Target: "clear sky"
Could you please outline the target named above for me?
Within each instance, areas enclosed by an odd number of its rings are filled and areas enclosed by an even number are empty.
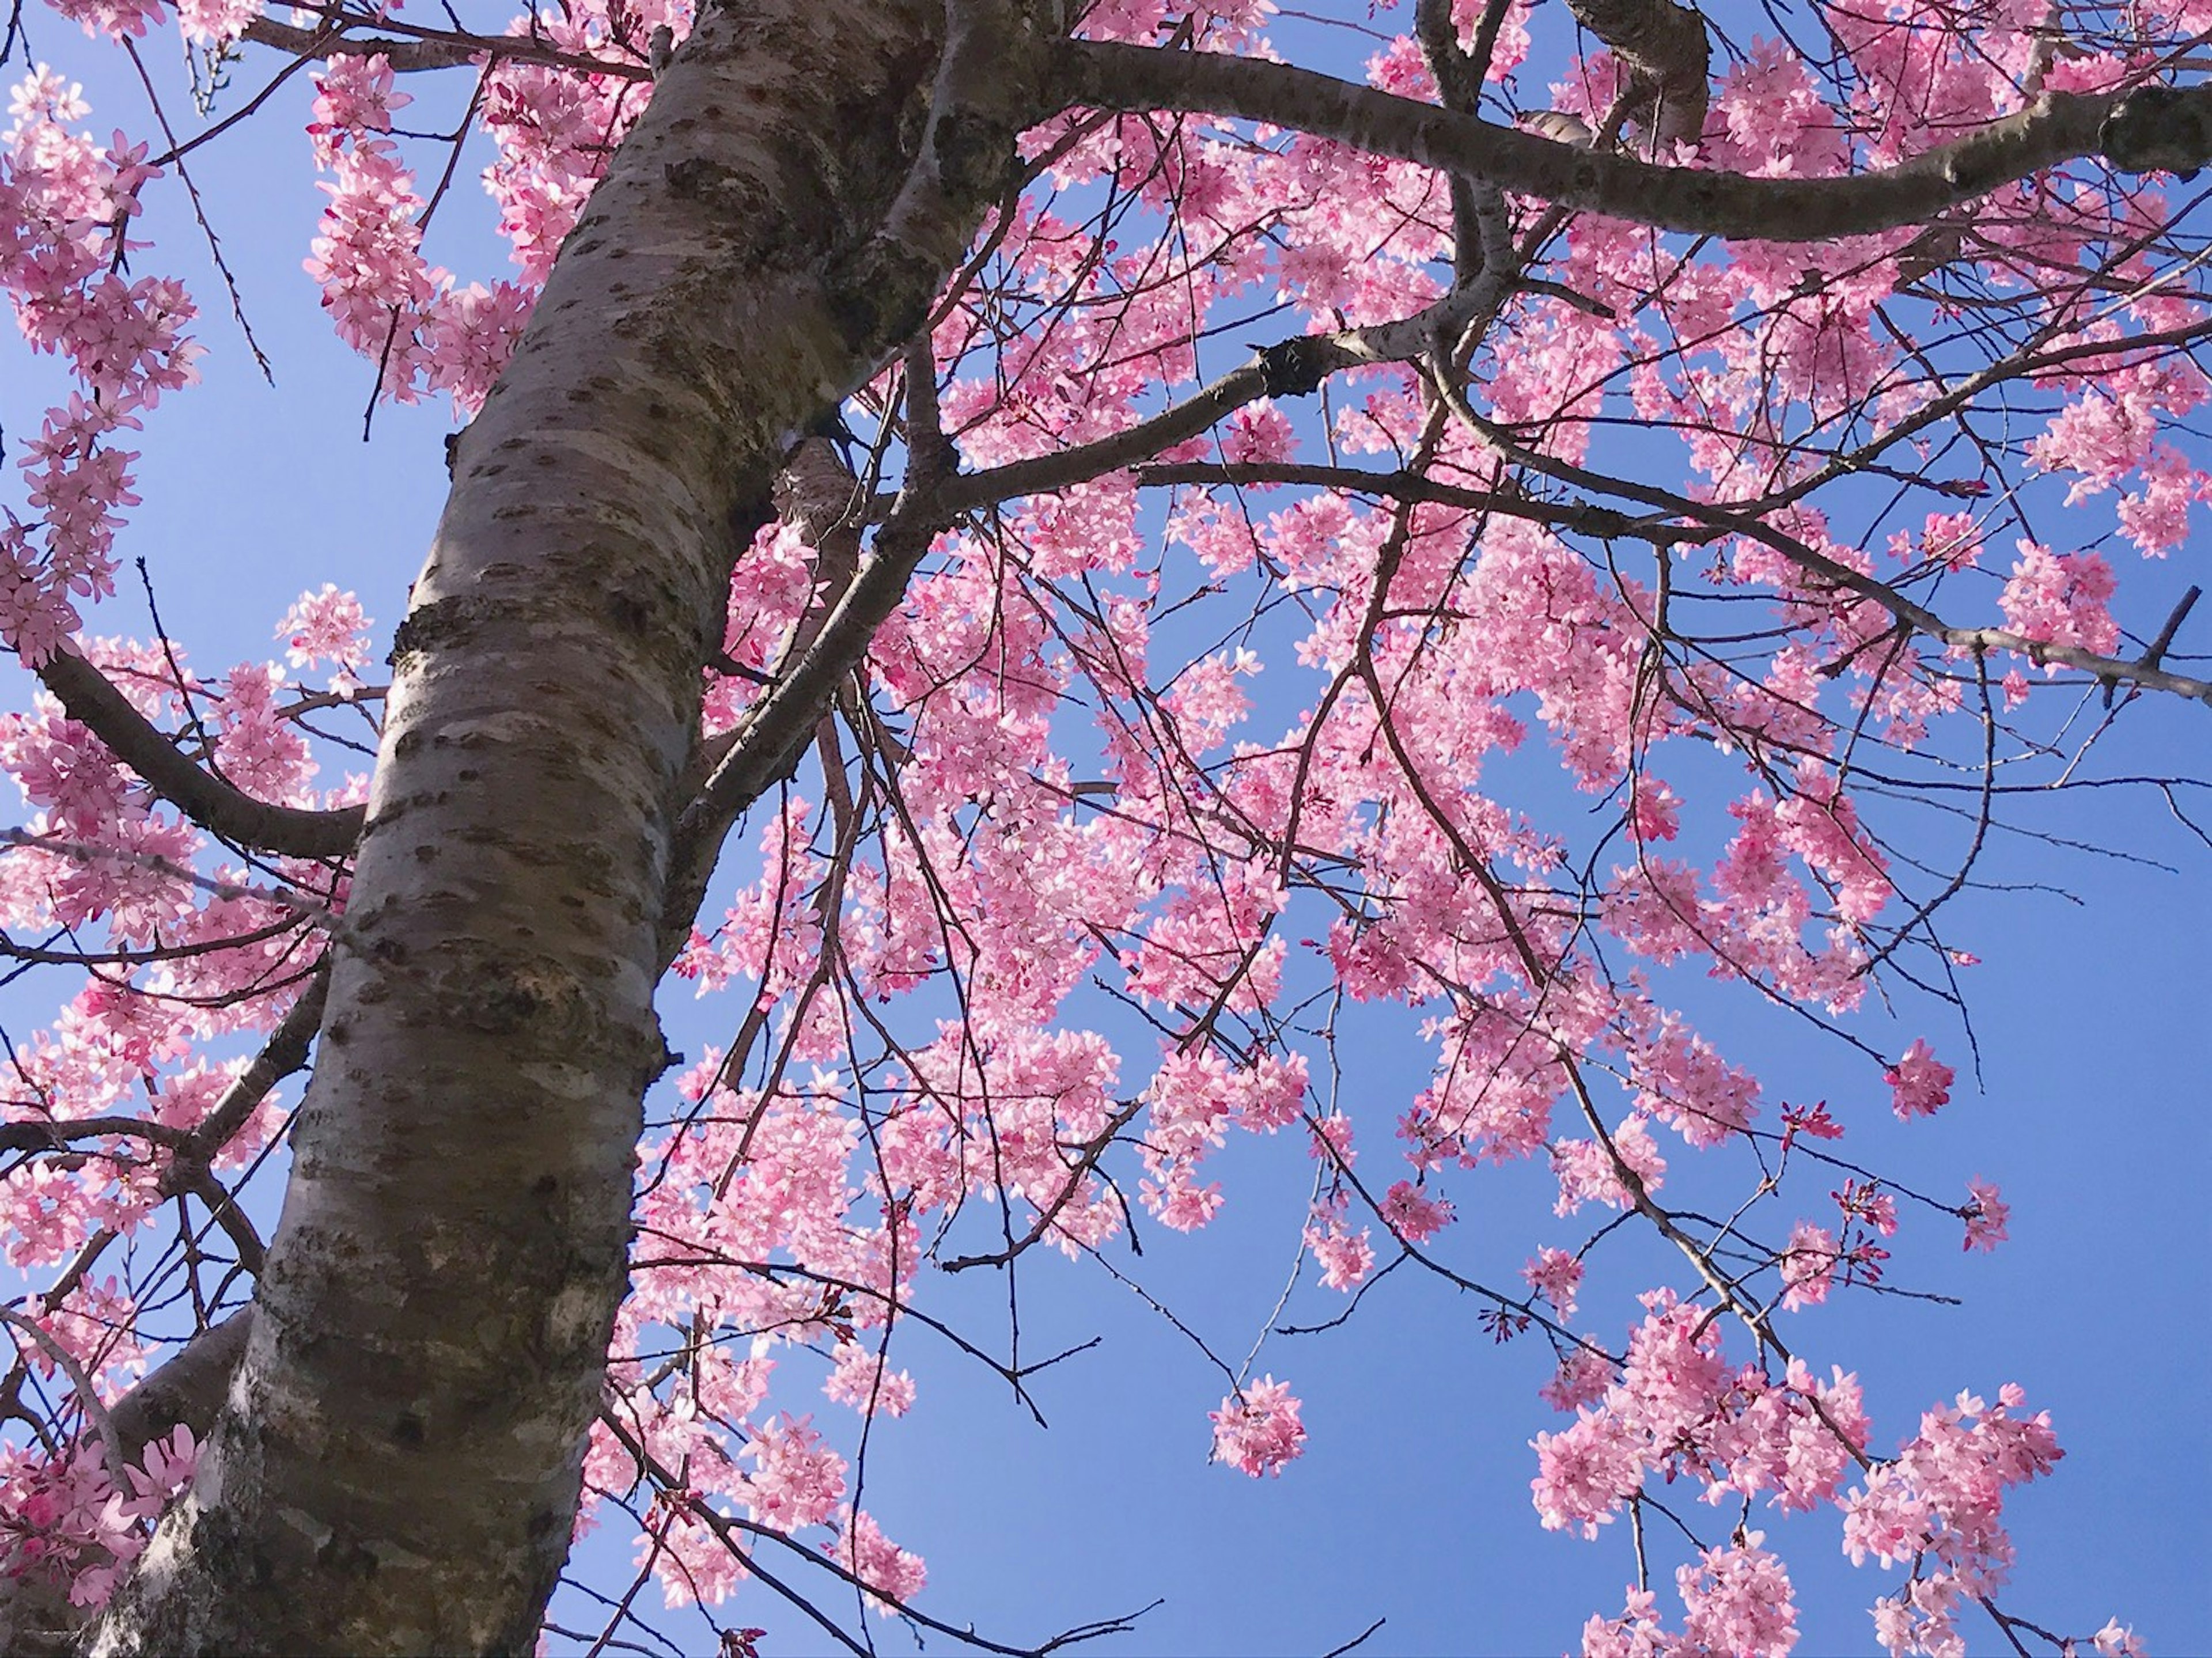
[[[1631,1568],[1626,1538],[1544,1534],[1528,1503],[1532,1436],[1560,1424],[1534,1394],[1550,1367],[1538,1343],[1493,1345],[1469,1301],[1403,1272],[1376,1288],[1348,1325],[1318,1336],[1270,1336],[1256,1369],[1291,1379],[1305,1402],[1308,1454],[1280,1479],[1255,1482],[1207,1463],[1208,1423],[1224,1382],[1192,1342],[1100,1272],[1035,1254],[1018,1281],[1025,1351],[1101,1342],[1035,1381],[1044,1431],[985,1372],[917,1329],[902,1329],[893,1355],[921,1384],[915,1413],[876,1430],[865,1466],[866,1509],[930,1564],[929,1611],[1015,1643],[1161,1601],[1108,1652],[1323,1653],[1386,1619],[1368,1651],[1518,1654],[1567,1648],[1589,1612],[1617,1612]],[[2163,1654],[2212,1651],[2204,1492],[2212,1453],[2199,1401],[2212,1349],[2207,1265],[2206,853],[2149,792],[2109,790],[2035,803],[2019,819],[2051,834],[2162,861],[2168,870],[2010,836],[1994,847],[1985,878],[2067,890],[1966,895],[1950,919],[1951,942],[1983,957],[1966,979],[1983,1074],[1934,1122],[1869,1131],[1854,1149],[1948,1195],[1977,1173],[1999,1181],[2013,1209],[2011,1243],[1992,1256],[1961,1254],[1955,1223],[1922,1221],[1906,1235],[1894,1281],[1964,1300],[1959,1307],[1849,1296],[1796,1323],[1802,1353],[1861,1373],[1886,1450],[1939,1400],[2015,1381],[2054,1418],[2069,1460],[2009,1509],[2021,1556],[2008,1610],[2082,1633],[2117,1614]],[[372,445],[360,441],[370,368],[330,341],[301,264],[319,205],[292,94],[193,166],[279,384],[260,383],[171,189],[156,192],[155,268],[184,274],[201,300],[205,382],[148,419],[140,494],[122,553],[147,559],[170,629],[204,670],[271,652],[274,621],[300,592],[331,580],[357,591],[387,638],[442,499],[444,410],[382,410]],[[1113,1258],[1234,1363],[1267,1328],[1292,1262],[1312,1179],[1301,1135],[1235,1143],[1219,1160],[1230,1206],[1194,1239],[1144,1228],[1142,1262]],[[1692,986],[1710,1035],[1769,1080],[1769,1100],[1870,1099],[1865,1065],[1784,1017]],[[1806,1654],[1868,1651],[1865,1606],[1896,1578],[1843,1562],[1833,1515],[1768,1526],[1799,1578]],[[1582,1236],[1549,1215],[1549,1181],[1525,1168],[1467,1186],[1446,1254],[1478,1278],[1508,1283],[1535,1246]],[[1346,1043],[1372,1157],[1393,1157],[1385,1125],[1427,1080],[1427,1052],[1402,1018],[1360,1015]],[[2107,773],[2212,770],[2212,714],[2177,705],[2137,710],[2105,755]],[[930,1309],[995,1349],[1006,1340],[1006,1283],[974,1272],[930,1284]],[[33,429],[48,380],[13,343],[0,349],[0,418],[11,439]],[[663,1014],[679,1049],[726,1038],[735,1015],[672,985]],[[821,1641],[763,1591],[724,1613],[771,1630],[770,1652],[817,1651]],[[458,195],[433,253],[469,276],[498,273]],[[90,76],[94,128],[147,129],[141,92]],[[629,1539],[602,1533],[578,1558],[611,1594],[627,1582]],[[81,74],[88,57],[72,31],[39,14],[35,52]],[[1342,1309],[1309,1274],[1277,1322],[1317,1324]],[[1927,1008],[1868,1035],[1890,1052],[1922,1032],[1962,1048]],[[100,632],[146,634],[143,599],[128,586],[94,619]],[[2195,546],[2150,579],[2177,588],[2204,563]],[[1285,660],[1261,689],[1293,700],[1304,688]],[[1533,754],[1529,802],[1559,799]],[[701,1626],[670,1618],[677,1645],[698,1649]],[[1987,1624],[1966,1624],[1976,1650],[2002,1647]],[[875,1622],[884,1651],[908,1649],[902,1631]],[[595,1629],[587,1606],[564,1600],[566,1621]]]

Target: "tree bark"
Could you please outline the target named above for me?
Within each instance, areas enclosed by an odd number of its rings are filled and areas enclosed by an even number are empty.
[[[1632,90],[1638,98],[1632,114],[1649,127],[1661,144],[1698,143],[1709,106],[1710,46],[1703,19],[1696,10],[1668,0],[1567,0],[1568,9],[1580,24],[1605,44],[1630,71]]]
[[[454,488],[395,647],[393,685],[347,914],[337,938],[318,1067],[294,1134],[295,1164],[237,1377],[191,1496],[170,1517],[90,1640],[94,1651],[527,1651],[569,1544],[583,1452],[626,1270],[632,1167],[643,1091],[665,1062],[652,1005],[667,859],[709,650],[719,647],[732,564],[770,511],[770,482],[793,436],[864,380],[916,325],[1013,164],[1014,112],[962,102],[940,0],[754,0],[707,7],[566,245],[509,369],[457,446]],[[1024,29],[1011,9],[994,20],[1000,91],[1019,86]],[[950,39],[974,47],[969,8],[954,4]]]

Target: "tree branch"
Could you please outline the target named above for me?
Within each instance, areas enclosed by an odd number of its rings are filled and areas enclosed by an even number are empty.
[[[2000,628],[1958,628],[1890,585],[1832,559],[1756,516],[1662,489],[1595,473],[1577,465],[1521,446],[1506,432],[1474,410],[1460,389],[1448,382],[1437,382],[1456,416],[1508,462],[1589,492],[1612,494],[1758,541],[1779,553],[1807,574],[1885,609],[1900,625],[1960,650],[1978,654],[1994,650],[2021,654],[2038,665],[2070,667],[2105,682],[2131,683],[2212,705],[2212,682],[2166,671],[2149,657],[2127,661]]]
[[[127,1455],[134,1461],[148,1444],[171,1433],[179,1424],[191,1428],[196,1439],[204,1439],[222,1405],[251,1329],[252,1312],[250,1305],[194,1337],[118,1401],[108,1414]]]
[[[33,1320],[0,1305],[0,1321],[28,1338],[69,1379],[81,1412],[96,1432],[101,1444],[112,1487],[118,1491],[128,1489],[124,1470],[131,1460],[113,1421],[100,1400],[85,1368],[52,1333]]]
[[[512,60],[569,69],[588,74],[644,81],[651,79],[650,67],[642,55],[634,61],[608,60],[563,51],[527,35],[485,35],[428,28],[386,16],[375,26],[398,34],[350,35],[343,32],[353,20],[336,7],[309,6],[300,9],[330,20],[320,28],[299,27],[264,16],[248,22],[241,38],[301,57],[326,59],[346,56],[382,56],[396,73],[441,70],[484,61]]]
[[[839,685],[860,661],[876,629],[896,607],[936,534],[951,521],[951,509],[940,502],[939,480],[951,459],[939,437],[935,443],[914,443],[907,486],[878,531],[869,555],[788,670],[748,713],[715,768],[678,823],[671,862],[678,868],[704,861],[698,883],[702,890],[722,839],[740,812],[793,770]],[[664,916],[664,935],[682,903],[672,903]],[[672,878],[671,895],[680,892]]]
[[[1291,463],[1148,463],[1130,469],[1139,487],[1187,485],[1246,487],[1285,485],[1311,487],[1368,494],[1393,500],[1456,507],[1476,512],[1495,513],[1605,538],[1632,538],[1664,546],[1714,539],[1722,532],[1660,521],[1655,517],[1632,518],[1616,510],[1585,502],[1547,501],[1520,492],[1481,489],[1446,483],[1403,468],[1385,472],[1345,466]]]
[[[190,865],[153,853],[133,852],[88,841],[0,828],[0,845],[48,853],[88,864],[117,864],[164,874],[225,900],[249,900],[286,908],[300,923],[334,932],[337,917],[326,905],[283,889],[258,887],[204,875]]]
[[[111,1460],[119,1452],[125,1464],[137,1461],[148,1444],[173,1432],[179,1424],[191,1429],[196,1441],[204,1442],[225,1400],[252,1325],[250,1306],[198,1333],[107,1411],[102,1436]],[[28,1658],[72,1653],[93,1609],[73,1606],[67,1598],[70,1572],[52,1573],[27,1562],[0,1577],[0,1651]],[[125,1483],[118,1466],[113,1481],[121,1489]]]
[[[212,1163],[277,1084],[306,1066],[312,1042],[320,1026],[328,982],[327,971],[319,971],[270,1034],[259,1054],[232,1083],[201,1124],[188,1131],[148,1119],[116,1115],[56,1121],[23,1120],[0,1125],[0,1151],[33,1153],[65,1149],[84,1140],[116,1136],[134,1136],[172,1154],[160,1181],[163,1194],[187,1193],[199,1199],[237,1248],[240,1266],[258,1276],[266,1256],[264,1246],[231,1193],[213,1176]]]
[[[205,771],[135,708],[103,672],[66,644],[35,670],[43,683],[59,699],[68,716],[91,731],[160,797],[174,805],[195,823],[226,841],[277,854],[316,859],[340,858],[350,852],[361,832],[364,810],[357,806],[319,812],[259,801]]]
[[[1709,102],[1710,43],[1699,13],[1670,0],[1567,0],[1567,8],[1583,27],[1607,46],[1630,70],[1632,88],[1639,100],[1630,107],[1630,118],[1642,122],[1661,144],[1699,142]]]
[[[321,1025],[329,981],[327,965],[316,973],[299,998],[270,1034],[258,1054],[228,1088],[218,1102],[179,1147],[180,1155],[203,1163],[210,1161],[231,1139],[277,1084],[307,1066],[310,1047]]]
[[[659,933],[664,963],[681,944],[729,827],[755,799],[791,772],[841,683],[861,659],[876,629],[894,608],[934,537],[960,510],[937,493],[953,471],[951,449],[934,424],[934,364],[927,346],[930,303],[972,240],[972,216],[963,204],[994,198],[1018,184],[1024,169],[1016,139],[1036,117],[1050,41],[1036,16],[1012,0],[945,0],[945,39],[931,88],[929,114],[916,157],[877,228],[854,253],[833,264],[824,281],[831,307],[849,327],[921,342],[908,348],[908,484],[880,525],[869,561],[847,577],[828,615],[808,617],[793,645],[792,667],[718,746],[711,773],[676,825]],[[858,528],[867,518],[863,497],[831,539],[851,546],[817,544],[825,572],[854,571],[859,562]],[[788,497],[812,516],[823,511],[821,467],[826,446],[808,461],[815,477]]]
[[[1756,178],[1644,162],[1627,155],[1586,150],[1292,66],[1221,54],[1184,52],[1079,39],[1056,47],[1052,87],[1058,107],[1210,113],[1305,131],[1371,153],[1482,179],[1519,194],[1667,230],[1788,242],[1816,241],[1921,223],[2014,180],[2073,159],[2107,153],[2116,167],[2181,168],[2212,161],[2212,85],[2099,94],[2046,93],[2029,107],[1890,169],[1841,178],[1811,179]]]
[[[1226,373],[1179,403],[1126,429],[1084,443],[944,480],[932,499],[945,513],[965,512],[1018,496],[1052,492],[1150,459],[1163,451],[1205,433],[1229,414],[1261,398],[1308,396],[1335,372],[1418,360],[1447,348],[1492,298],[1492,287],[1478,276],[1411,316],[1332,334],[1298,336],[1259,349],[1251,361]],[[886,509],[890,503],[879,497],[875,506]]]
[[[815,550],[814,594],[781,654],[781,667],[805,659],[857,576],[865,503],[859,482],[827,438],[810,435],[793,451],[774,485],[778,517]],[[724,797],[719,805],[706,805],[707,786],[722,774],[732,754],[756,732],[760,704],[740,726],[703,742],[693,762],[691,798],[672,843],[669,875],[660,923],[660,957],[664,969],[684,944],[729,829],[751,798]],[[826,701],[811,725],[795,735],[787,759],[794,765],[805,738],[828,715]]]

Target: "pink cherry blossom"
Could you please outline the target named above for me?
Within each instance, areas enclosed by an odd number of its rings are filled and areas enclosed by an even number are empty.
[[[2011,1207],[2001,1199],[1997,1186],[1978,1176],[1968,1180],[1969,1200],[1963,1212],[1966,1221],[1965,1249],[1990,1251],[2008,1237],[2007,1225]]]
[[[1547,1246],[1522,1268],[1522,1275],[1535,1291],[1544,1297],[1561,1320],[1571,1318],[1576,1307],[1576,1291],[1583,1277],[1583,1263],[1570,1252]]]
[[[1214,1425],[1214,1458],[1231,1464],[1252,1477],[1279,1476],[1285,1466],[1302,1455],[1307,1432],[1300,1418],[1300,1403],[1287,1386],[1269,1375],[1223,1400],[1221,1408],[1208,1414]]]
[[[1901,1120],[1933,1114],[1948,1102],[1955,1073],[1952,1068],[1936,1060],[1924,1039],[1917,1039],[1898,1062],[1885,1073],[1893,1091],[1894,1113]]]

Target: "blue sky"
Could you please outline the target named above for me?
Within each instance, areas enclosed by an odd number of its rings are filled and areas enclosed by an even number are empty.
[[[1617,1612],[1631,1566],[1625,1540],[1543,1534],[1528,1503],[1532,1436],[1559,1423],[1534,1394],[1549,1366],[1534,1341],[1494,1346],[1468,1300],[1404,1272],[1378,1288],[1351,1324],[1322,1336],[1271,1337],[1256,1368],[1291,1379],[1304,1400],[1310,1449],[1281,1479],[1254,1482],[1206,1462],[1220,1376],[1182,1335],[1100,1272],[1033,1254],[1019,1271],[1024,1343],[1036,1353],[1099,1337],[1101,1345],[1036,1378],[1045,1432],[984,1372],[910,1327],[893,1350],[923,1389],[915,1413],[873,1436],[864,1502],[893,1538],[927,1555],[932,1613],[1013,1643],[1164,1600],[1109,1652],[1322,1653],[1387,1619],[1365,1650],[1413,1654],[1559,1651],[1590,1611]],[[1868,1128],[1853,1149],[1948,1196],[1975,1173],[1998,1180],[2013,1206],[2012,1242],[1993,1257],[1960,1254],[1955,1222],[1920,1221],[1899,1251],[1898,1281],[1965,1299],[1958,1308],[1849,1297],[1795,1323],[1804,1356],[1860,1372],[1887,1449],[1936,1401],[2016,1380],[2055,1418],[2069,1461],[2011,1507],[2021,1558],[2008,1609],[2079,1634],[2118,1614],[2161,1653],[2212,1650],[2203,1488],[2212,1450],[2197,1401],[2208,1364],[2207,1023],[2203,1013],[2205,853],[2150,793],[2107,791],[2036,802],[2019,819],[2055,835],[2165,861],[2170,872],[2004,837],[1984,876],[2069,888],[2079,904],[2046,893],[1967,894],[1954,910],[1951,942],[1983,957],[1966,979],[1984,1073],[1934,1122]],[[204,382],[148,419],[138,510],[120,550],[148,560],[170,628],[204,671],[271,652],[273,623],[298,592],[331,580],[356,590],[387,638],[442,500],[442,410],[382,410],[372,445],[360,441],[369,367],[331,342],[301,266],[319,206],[295,97],[285,96],[241,134],[192,162],[279,382],[264,386],[239,344],[172,186],[152,209],[161,249],[146,267],[183,273],[201,297]],[[1312,1177],[1299,1136],[1238,1142],[1221,1159],[1230,1207],[1195,1239],[1146,1228],[1142,1282],[1233,1363],[1266,1327],[1291,1266]],[[1710,1035],[1769,1080],[1769,1099],[1856,1101],[1856,1122],[1884,1117],[1864,1063],[1785,1017],[1692,987]],[[1475,1277],[1507,1283],[1535,1246],[1583,1236],[1549,1217],[1548,1181],[1529,1168],[1464,1185],[1445,1254]],[[1869,1650],[1864,1606],[1897,1580],[1841,1560],[1833,1516],[1770,1525],[1799,1579],[1806,1654]],[[1347,1035],[1371,1158],[1392,1159],[1386,1125],[1426,1080],[1426,1052],[1402,1017],[1362,1014]],[[2123,724],[2103,762],[2108,772],[2205,772],[2212,750],[2204,709],[2152,705]],[[1006,1285],[974,1272],[930,1285],[931,1309],[989,1345],[1004,1339]],[[11,435],[33,429],[47,380],[14,343],[0,348],[0,418]],[[663,998],[672,1042],[690,1051],[726,1034],[734,1015],[676,986]],[[470,277],[505,269],[473,234],[459,191],[432,252]],[[817,1651],[821,1640],[762,1593],[724,1612],[771,1629],[769,1652]],[[88,76],[94,129],[148,127],[136,88]],[[628,1580],[628,1540],[603,1534],[579,1558],[611,1594]],[[38,16],[37,53],[82,74],[90,57],[71,28]],[[1892,1052],[1921,1032],[1959,1046],[1927,1009],[1869,1038]],[[143,635],[143,603],[127,584],[94,628]],[[1315,1324],[1341,1305],[1308,1281],[1284,1319]],[[1624,1313],[1593,1276],[1594,1333],[1617,1341]],[[2193,547],[2151,579],[2176,587],[2203,559]],[[1285,660],[1261,689],[1289,698],[1299,683]],[[897,1625],[870,1620],[884,1651],[911,1644]],[[672,1617],[677,1645],[698,1649],[701,1626]],[[1976,1650],[2002,1646],[1987,1624],[1967,1624]],[[1558,799],[1531,770],[1532,799]]]

